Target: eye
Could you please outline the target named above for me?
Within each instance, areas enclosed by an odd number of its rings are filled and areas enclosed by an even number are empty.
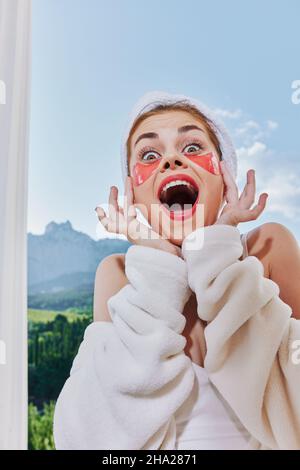
[[[138,152],[138,156],[140,160],[145,161],[149,161],[156,160],[159,155],[158,153],[151,148],[143,148]]]
[[[194,142],[189,144],[183,149],[185,150],[184,153],[192,153],[193,151],[193,150],[191,151],[186,151],[185,149],[189,148],[193,148],[193,146],[195,150],[194,151],[198,151],[199,153],[199,150],[203,150],[204,148],[204,146],[200,143]]]

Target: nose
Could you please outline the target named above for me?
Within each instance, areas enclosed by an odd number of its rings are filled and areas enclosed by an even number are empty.
[[[164,160],[163,164],[161,168],[161,172],[163,172],[168,169],[175,170],[178,168],[187,168],[187,165],[182,157],[175,154],[171,155],[173,156],[165,157]]]

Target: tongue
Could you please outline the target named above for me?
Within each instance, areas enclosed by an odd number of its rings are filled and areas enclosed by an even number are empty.
[[[176,211],[191,209],[197,197],[197,195],[194,189],[185,185],[181,185],[183,186],[178,186],[169,188],[164,198],[163,199],[163,203],[168,206],[169,210]]]

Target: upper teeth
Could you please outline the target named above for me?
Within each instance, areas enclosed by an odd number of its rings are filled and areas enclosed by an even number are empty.
[[[188,181],[182,180],[175,180],[173,181],[172,181],[163,186],[161,192],[166,191],[168,188],[173,187],[179,185],[184,185],[189,186],[194,189],[194,186],[190,183]]]

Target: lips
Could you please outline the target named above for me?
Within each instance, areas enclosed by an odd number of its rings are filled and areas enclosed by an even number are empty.
[[[190,175],[182,174],[174,174],[161,181],[157,192],[157,196],[160,201],[165,212],[168,214],[171,219],[182,220],[192,216],[196,208],[197,203],[199,199],[199,187],[195,180]],[[185,208],[187,204],[189,208]]]

